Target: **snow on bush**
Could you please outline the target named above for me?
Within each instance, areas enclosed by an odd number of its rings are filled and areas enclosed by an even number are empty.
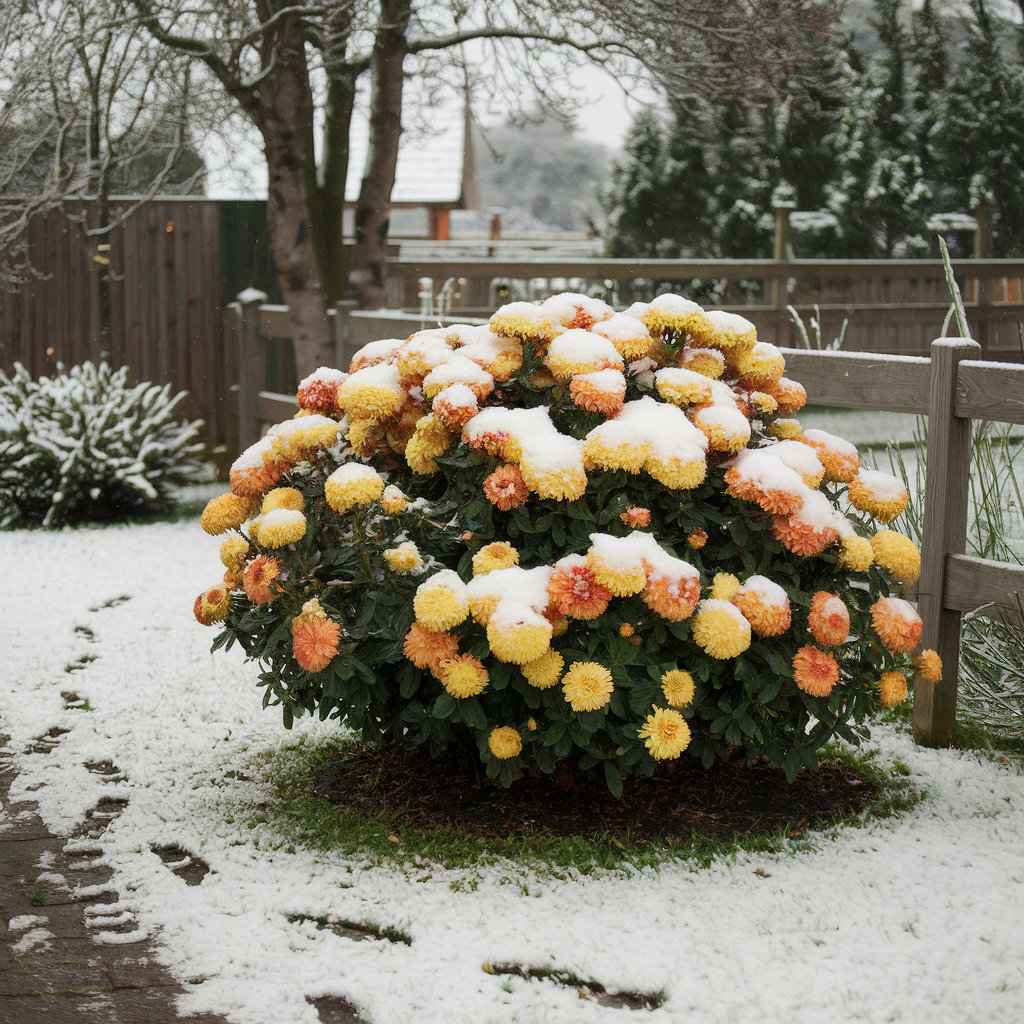
[[[195,600],[198,621],[223,624],[213,647],[238,643],[261,667],[266,703],[282,706],[286,726],[303,713],[336,718],[373,740],[425,743],[436,753],[454,741],[475,746],[490,775],[508,785],[525,771],[549,773],[562,761],[602,772],[612,793],[621,793],[622,778],[687,752],[708,765],[718,758],[765,756],[794,775],[834,733],[856,742],[866,715],[904,700],[922,625],[913,606],[895,595],[919,574],[920,554],[910,539],[883,527],[902,513],[908,495],[896,478],[861,470],[855,446],[823,431],[803,431],[794,416],[807,397],[799,384],[784,377],[785,359],[745,319],[668,294],[617,314],[600,301],[572,294],[501,307],[486,327],[453,326],[368,345],[354,356],[349,373],[323,367],[300,384],[299,413],[241,455],[231,469],[231,491],[209,503],[201,525],[223,540],[224,578]],[[916,662],[921,680],[939,678],[938,656],[926,651]]]
[[[39,523],[52,527],[88,520],[109,520],[151,510],[168,502],[170,489],[191,479],[199,468],[202,445],[195,441],[201,422],[175,421],[175,410],[186,393],[171,396],[170,387],[141,383],[133,387],[126,386],[128,367],[114,371],[105,363],[86,362],[67,371],[59,363],[56,375],[34,380],[24,366],[17,364],[12,378],[0,371],[0,525]]]

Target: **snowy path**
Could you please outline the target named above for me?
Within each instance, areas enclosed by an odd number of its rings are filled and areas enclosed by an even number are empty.
[[[188,522],[56,533],[0,533],[4,586],[0,604],[0,731],[10,735],[20,773],[13,795],[36,799],[47,826],[66,833],[101,796],[124,795],[130,802],[100,840],[123,901],[163,946],[165,963],[189,990],[181,1010],[221,1012],[240,1024],[312,1024],[318,1019],[306,996],[345,995],[375,1024],[505,1024],[568,1024],[627,1020],[694,1024],[847,1021],[1012,1024],[1024,1019],[1024,778],[1017,768],[954,752],[917,750],[907,738],[877,729],[881,761],[903,760],[928,796],[909,816],[817,839],[818,852],[742,856],[699,872],[675,864],[629,877],[621,873],[580,880],[535,879],[507,867],[465,871],[375,868],[327,856],[271,849],[274,837],[239,810],[267,799],[264,787],[230,776],[303,731],[315,738],[326,727],[307,723],[288,735],[275,712],[260,710],[261,693],[237,653],[210,655],[212,632],[196,626],[190,610],[195,595],[218,578],[217,541]],[[557,968],[599,981],[610,990],[666,991],[667,1001],[656,1011],[604,1008],[550,982],[488,975],[483,962]],[[355,941],[287,918],[331,916],[403,929],[413,942]],[[203,857],[212,869],[200,885],[187,886],[149,848],[168,843]],[[105,783],[83,765],[109,759],[126,774],[125,781]],[[50,752],[21,754],[31,742],[55,726],[67,730]],[[88,700],[91,710],[65,708],[64,690]]]

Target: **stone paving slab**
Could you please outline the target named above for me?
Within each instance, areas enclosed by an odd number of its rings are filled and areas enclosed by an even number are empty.
[[[200,1024],[228,1024],[223,1017],[212,1015],[179,1016],[174,1005],[184,990],[157,961],[155,944],[140,934],[140,941],[114,945],[97,945],[86,922],[85,906],[119,899],[113,888],[76,899],[75,887],[103,885],[112,877],[109,868],[91,863],[95,858],[63,852],[67,839],[49,834],[31,803],[10,804],[9,794],[13,776],[10,764],[0,761],[0,801],[6,816],[0,831],[0,1023],[5,1024]],[[14,920],[29,917],[43,919],[23,927],[9,927]]]
[[[104,929],[86,925],[86,906],[119,901],[116,890],[99,888],[88,896],[76,897],[78,887],[103,887],[113,874],[89,852],[64,853],[66,839],[49,833],[31,803],[10,804],[9,796],[13,775],[11,763],[0,757],[0,803],[6,815],[0,827],[0,1024],[229,1024],[222,1016],[205,1014],[183,1017],[176,1012],[176,999],[185,991],[157,960],[154,940],[140,936],[139,941],[106,945],[95,943],[92,932]],[[324,1024],[364,1024],[356,1008],[344,998],[329,997],[310,1001]],[[97,814],[84,822],[76,838],[100,835],[107,819]],[[46,920],[11,929],[11,922],[28,916]],[[132,931],[135,922],[114,926],[119,931]]]

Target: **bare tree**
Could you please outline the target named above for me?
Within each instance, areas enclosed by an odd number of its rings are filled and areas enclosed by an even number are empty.
[[[45,0],[29,0],[0,12],[0,77],[10,84],[0,108],[0,271],[11,284],[32,271],[25,248],[25,232],[32,217],[59,207],[79,223],[92,245],[98,262],[101,347],[110,328],[109,237],[137,207],[161,191],[191,191],[204,167],[188,146],[188,115],[191,93],[190,61],[156,44],[142,27],[127,0],[68,0],[56,7]],[[112,202],[117,193],[132,193],[131,201]]]
[[[564,71],[578,61],[598,61],[621,73],[645,60],[658,81],[686,81],[692,86],[739,81],[753,72],[766,76],[783,57],[785,34],[772,29],[778,55],[770,55],[754,36],[765,31],[771,15],[824,6],[813,0],[637,0],[627,5],[608,0],[436,0],[187,0],[130,0],[155,39],[173,51],[191,56],[208,68],[261,134],[268,168],[268,229],[271,251],[289,313],[299,373],[307,373],[332,356],[323,304],[340,298],[350,282],[365,308],[382,304],[385,243],[408,81],[424,83],[453,72],[466,76],[473,48],[488,71],[477,75],[507,100],[531,91],[551,101],[568,101]],[[370,79],[370,147],[356,208],[356,238],[347,266],[342,241],[342,209],[348,165],[348,140],[358,78]],[[314,145],[315,74],[325,76],[321,161],[317,166]],[[807,38],[799,22],[792,26],[791,52]],[[715,77],[709,71],[723,62],[736,67]]]

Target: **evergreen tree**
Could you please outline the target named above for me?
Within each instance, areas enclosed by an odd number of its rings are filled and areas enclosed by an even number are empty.
[[[950,77],[930,136],[937,172],[948,186],[952,209],[971,210],[975,204],[990,194],[994,226],[994,247],[996,256],[1014,257],[1024,254],[1024,78],[1020,64],[1012,64],[1005,56],[999,25],[983,0],[971,0],[972,18],[963,22],[967,34],[966,57]]]
[[[702,112],[697,104],[680,104],[673,129],[668,129],[656,111],[647,108],[638,115],[626,141],[624,159],[613,166],[610,186],[603,198],[609,217],[609,233],[606,244],[608,255],[614,257],[672,258],[699,254],[700,239],[707,229],[708,173],[704,157]]]

